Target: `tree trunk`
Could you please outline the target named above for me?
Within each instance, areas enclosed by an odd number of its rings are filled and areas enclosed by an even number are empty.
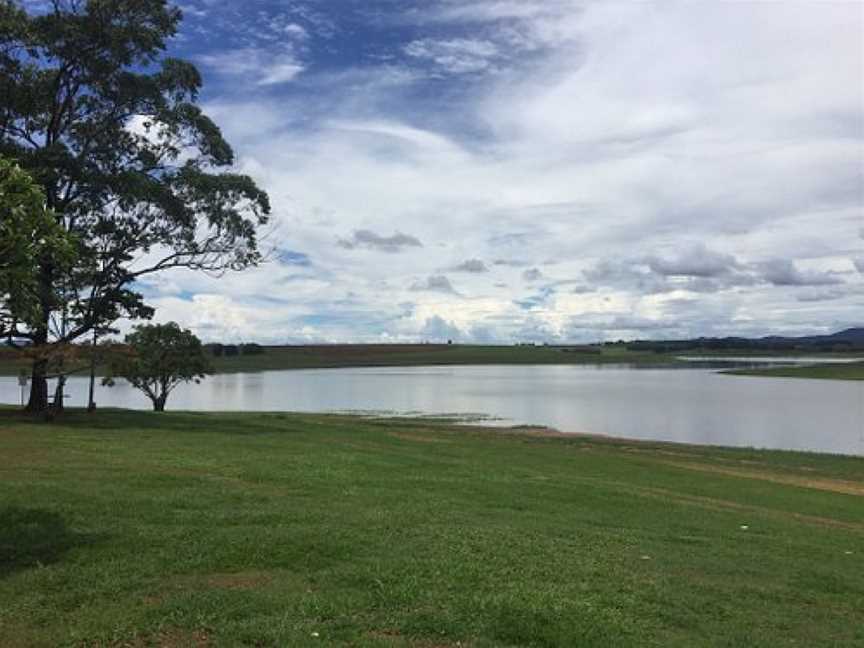
[[[58,377],[53,404],[52,406],[54,413],[59,413],[63,411],[64,407],[64,392],[66,380],[65,376]]]
[[[155,412],[164,412],[167,399],[167,394],[164,394],[152,399],[153,404],[153,408]]]
[[[48,387],[46,375],[48,368],[48,359],[38,359],[34,361],[32,370],[30,396],[26,411],[35,414],[40,414],[46,412],[49,406],[48,395]],[[42,302],[40,327],[36,329],[32,342],[37,351],[47,345],[49,334],[49,324],[51,311],[48,300],[44,296],[50,294],[49,269],[43,266],[42,270],[41,285]]]
[[[48,385],[46,376],[47,364],[47,360],[36,360],[33,365],[31,379],[30,394],[28,403],[25,410],[32,413],[44,413],[48,408]]]

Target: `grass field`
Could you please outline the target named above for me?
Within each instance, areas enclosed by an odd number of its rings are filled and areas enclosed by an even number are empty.
[[[317,368],[397,366],[544,364],[607,364],[666,365],[685,364],[676,357],[682,355],[702,356],[706,358],[734,355],[784,355],[779,353],[757,353],[741,350],[691,352],[679,354],[629,350],[623,345],[595,346],[492,346],[423,344],[404,344],[400,345],[333,345],[269,346],[259,355],[224,356],[211,358],[214,371],[218,373],[230,373]],[[779,370],[767,370],[766,375],[783,375],[807,377],[845,379],[860,379],[863,363],[844,370],[791,371],[787,374],[772,373]],[[14,375],[27,365],[26,360],[12,351],[0,349],[0,375]],[[823,353],[823,357],[862,357],[853,353]],[[756,370],[752,375],[762,375],[762,370]]]
[[[38,423],[0,409],[0,642],[4,646],[474,646],[862,646],[864,635],[864,458],[716,449],[458,428],[441,423],[280,414],[232,415],[103,411],[93,417],[71,411],[55,426]]]
[[[642,363],[646,362],[663,363],[675,362],[673,357],[649,352],[631,352],[622,347],[579,347],[439,345],[323,345],[267,347],[265,354],[215,358],[213,363],[218,371],[227,372],[279,369],[361,366],[404,366],[522,364]]]
[[[622,346],[596,347],[567,346],[563,347],[497,346],[406,344],[402,345],[337,345],[269,346],[260,355],[244,355],[211,357],[215,372],[226,373],[292,369],[376,366],[479,365],[498,364],[561,364],[650,363],[665,364],[677,361],[673,356],[648,352],[631,352]],[[0,376],[17,374],[27,361],[14,351],[0,349]]]
[[[864,361],[846,364],[819,365],[796,367],[779,367],[763,369],[735,370],[727,372],[738,375],[750,375],[757,376],[803,378],[845,380],[864,380]]]

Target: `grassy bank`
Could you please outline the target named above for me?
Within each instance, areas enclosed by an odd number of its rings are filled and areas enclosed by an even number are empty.
[[[398,345],[339,345],[265,346],[261,354],[211,357],[215,372],[226,373],[315,368],[395,366],[541,364],[676,363],[674,356],[647,352],[632,352],[621,346],[599,347],[564,346],[559,347],[446,345],[420,344]],[[17,374],[27,361],[14,351],[0,349],[0,375]]]
[[[526,364],[643,363],[647,362],[662,363],[675,362],[673,357],[649,352],[631,352],[623,347],[589,347],[567,346],[561,347],[445,345],[322,345],[265,347],[265,354],[214,358],[214,367],[222,372],[253,371],[279,369],[375,366],[486,365]]]
[[[846,380],[864,380],[864,361],[846,364],[819,365],[796,367],[780,367],[761,369],[739,370],[733,370],[726,373],[738,375],[821,379]]]
[[[460,365],[558,365],[591,364],[678,365],[686,364],[677,358],[679,354],[629,350],[623,345],[593,346],[492,346],[466,345],[398,344],[394,345],[336,345],[264,346],[261,354],[211,357],[214,370],[218,373],[231,373],[316,368]],[[28,362],[15,352],[0,349],[0,375],[16,375]],[[712,357],[780,355],[776,353],[756,353],[745,350],[727,350],[683,353],[679,355],[700,356],[708,359]],[[844,379],[849,372],[815,372],[826,374],[820,377]],[[851,353],[823,353],[823,357],[861,357]],[[860,364],[852,369],[853,379],[860,374]],[[81,367],[85,374],[89,367]]]
[[[51,427],[0,411],[0,644],[14,646],[504,646],[861,646],[864,626],[854,621],[864,613],[864,459],[547,437],[458,428],[426,422],[375,421],[332,416],[165,414],[104,411],[91,418],[75,412]]]

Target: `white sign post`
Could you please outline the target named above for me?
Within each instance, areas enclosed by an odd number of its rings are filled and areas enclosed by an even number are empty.
[[[18,383],[21,389],[21,405],[24,406],[25,402],[25,398],[26,388],[29,382],[29,378],[23,369],[18,378]]]

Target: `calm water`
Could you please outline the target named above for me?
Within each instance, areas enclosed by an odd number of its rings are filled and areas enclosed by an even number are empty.
[[[864,382],[771,378],[721,375],[710,369],[635,369],[618,367],[550,366],[475,366],[467,367],[365,368],[285,371],[213,376],[200,385],[180,386],[168,400],[168,409],[317,412],[354,410],[422,414],[480,414],[501,419],[498,423],[546,425],[563,431],[693,443],[804,450],[864,455]],[[148,409],[149,400],[124,383],[112,388],[98,387],[98,405]],[[75,377],[67,386],[70,406],[84,406],[88,381]],[[15,403],[20,397],[15,377],[0,379],[0,402]]]

